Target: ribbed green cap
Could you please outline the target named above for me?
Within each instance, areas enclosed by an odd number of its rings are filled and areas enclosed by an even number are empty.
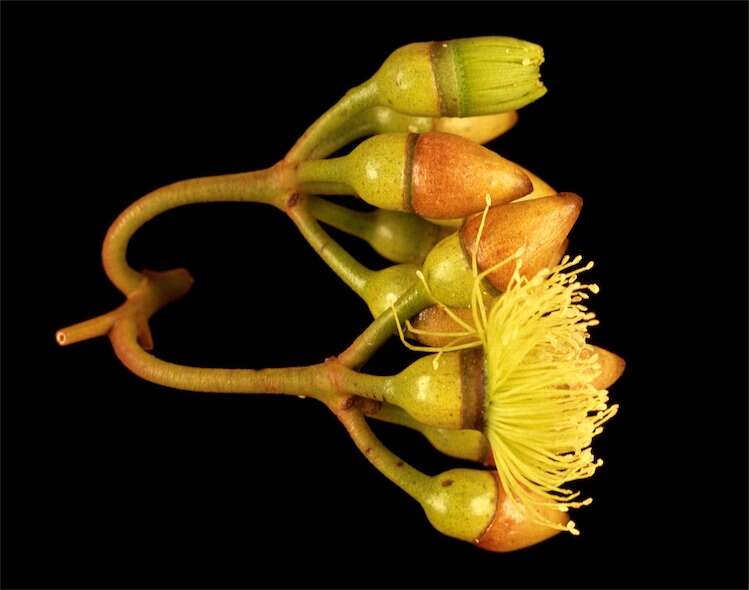
[[[508,37],[478,37],[433,43],[431,55],[440,98],[440,104],[443,116],[457,116],[461,117],[494,114],[518,109],[543,96],[547,91],[540,79],[540,67],[544,59],[543,50],[539,45]]]

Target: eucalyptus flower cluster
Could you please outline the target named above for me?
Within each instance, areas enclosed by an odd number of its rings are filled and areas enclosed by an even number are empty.
[[[514,127],[520,109],[547,92],[539,76],[544,53],[538,45],[504,36],[410,44],[392,53],[369,80],[353,88],[306,131],[283,159],[266,170],[187,180],[154,190],[122,213],[108,230],[102,253],[105,272],[127,299],[118,309],[57,332],[60,345],[106,334],[121,362],[141,377],[173,388],[209,392],[292,394],[318,399],[329,407],[373,466],[421,504],[430,522],[442,533],[493,551],[508,551],[532,545],[563,531],[579,534],[568,512],[591,503],[569,484],[591,476],[603,462],[594,456],[591,443],[618,408],[610,403],[608,389],[625,369],[622,358],[590,343],[590,330],[599,322],[586,305],[599,286],[582,280],[593,264],[568,255],[568,236],[581,211],[582,197],[557,191],[530,171],[482,146]],[[129,239],[142,224],[164,211],[184,204],[228,200],[267,203],[284,212],[322,259],[367,305],[374,319],[345,351],[314,366],[264,370],[185,367],[152,356],[149,318],[165,304],[187,293],[193,281],[185,269],[157,271],[131,269],[125,257]],[[367,419],[384,420],[420,431],[440,453],[475,462],[476,466],[428,476],[397,457],[370,430]],[[367,374],[361,368],[389,338],[398,336],[407,348],[426,354],[390,377]],[[361,264],[325,231],[328,225],[365,240],[392,265],[376,272]],[[369,204],[370,210],[352,209],[341,203],[355,197]],[[343,157],[328,156],[360,138],[366,138]]]

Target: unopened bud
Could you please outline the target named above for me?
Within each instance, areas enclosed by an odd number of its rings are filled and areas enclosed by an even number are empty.
[[[496,474],[494,475],[497,485],[497,500],[496,509],[491,522],[479,538],[474,541],[476,545],[484,549],[497,552],[508,552],[534,545],[558,534],[560,530],[548,526],[539,522],[537,518],[531,518],[527,507],[512,499],[505,491]],[[551,523],[564,527],[569,521],[568,514],[553,507],[537,507],[540,516]]]
[[[410,115],[461,117],[491,114],[516,110],[543,96],[546,91],[540,79],[540,66],[543,61],[543,50],[539,45],[508,37],[479,37],[440,42],[415,43],[402,47],[391,54],[372,79],[379,104]]]
[[[484,549],[499,552],[507,552],[532,546],[557,534],[561,531],[542,525],[530,518],[525,507],[515,502],[505,494],[496,472],[467,469],[452,469],[429,479],[427,486],[419,500],[431,524],[445,535],[472,543]],[[539,511],[551,521],[564,527],[569,519],[566,513],[553,509],[543,509]]]
[[[484,144],[489,142],[510,130],[518,122],[518,115],[516,111],[473,117],[442,117],[434,120],[433,131],[448,133],[460,136],[480,144]]]
[[[382,134],[364,141],[347,156],[328,160],[315,160],[302,162],[297,169],[297,180],[304,191],[326,194],[357,194],[365,201],[377,207],[391,210],[412,211],[429,218],[448,218],[463,217],[482,210],[488,197],[494,205],[511,201],[531,192],[533,185],[519,167],[482,146],[459,136],[443,133],[431,132],[422,134]]]
[[[557,191],[541,178],[526,168],[517,164],[516,164],[528,177],[531,181],[533,189],[529,194],[516,200],[521,201],[536,199],[542,197],[556,195]]]
[[[531,192],[533,187],[529,179],[519,167],[482,146],[459,136],[443,133],[429,133],[420,135],[414,147],[411,190],[410,199],[413,210],[425,217],[448,219],[466,216],[482,210],[488,197],[493,205],[509,202]]]
[[[379,106],[366,111],[361,117],[370,122],[372,134],[405,132],[414,133],[424,133],[432,131],[455,134],[481,144],[489,142],[510,130],[517,123],[518,117],[517,111],[472,117],[419,117],[406,115],[387,107]]]
[[[444,308],[436,305],[427,308],[415,316],[411,322],[414,331],[406,334],[427,346],[439,348],[449,345],[459,345],[476,339],[475,334],[465,337],[461,339],[453,335],[465,331],[465,327],[458,323],[453,316],[457,316],[462,322],[469,326],[474,327],[473,315],[470,309],[459,307],[450,308],[450,313]]]
[[[533,276],[541,269],[551,267],[563,250],[566,237],[580,214],[583,199],[571,193],[561,193],[560,195],[512,203],[489,209],[476,254],[479,270],[485,270],[511,257],[522,248],[522,260],[521,273],[526,276]],[[476,249],[481,216],[475,216],[467,221],[460,233],[461,241],[469,256],[473,256]],[[500,291],[505,291],[514,270],[514,265],[506,264],[488,275],[489,282]]]

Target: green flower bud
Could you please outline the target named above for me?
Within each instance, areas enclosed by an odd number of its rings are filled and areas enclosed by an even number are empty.
[[[378,209],[370,213],[372,220],[366,240],[383,257],[394,262],[411,263],[421,263],[436,243],[450,232],[450,228],[443,228],[430,223],[417,215],[401,212]]]
[[[450,233],[450,229],[437,226],[414,214],[380,209],[366,212],[350,209],[321,198],[312,197],[308,198],[308,209],[318,220],[366,241],[378,254],[395,263],[410,263],[421,264],[428,253],[437,242]]]
[[[561,193],[558,195],[511,203],[488,209],[480,246],[477,252],[477,267],[480,272],[511,258],[514,254],[522,249],[522,260],[521,275],[532,276],[541,269],[554,266],[562,256],[567,246],[566,237],[579,215],[583,199],[571,193]],[[445,305],[453,307],[470,307],[474,278],[470,258],[477,246],[478,230],[483,216],[477,215],[467,220],[459,232],[451,235],[439,242],[426,257],[423,267],[423,275],[434,297]],[[487,295],[494,295],[505,290],[515,266],[506,264],[490,273],[482,283]]]
[[[379,104],[410,115],[438,117],[463,117],[505,112],[518,109],[541,97],[546,91],[540,79],[540,66],[543,61],[543,50],[539,45],[508,37],[478,37],[441,42],[414,43],[401,48],[390,55],[372,79]]]
[[[486,550],[498,552],[509,552],[537,544],[559,533],[569,521],[568,514],[544,507],[540,511],[559,527],[555,529],[542,525],[532,519],[524,506],[512,500],[505,492],[495,472],[470,469],[453,469],[430,478],[419,499],[429,521],[439,531],[445,535],[472,543]]]
[[[419,499],[429,521],[439,531],[445,535],[465,541],[472,542],[480,538],[490,525],[496,512],[498,492],[496,479],[491,472],[472,469],[453,469],[430,478],[428,487]]]

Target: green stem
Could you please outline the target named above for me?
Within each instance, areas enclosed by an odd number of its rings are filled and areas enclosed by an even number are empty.
[[[371,107],[376,105],[377,95],[376,83],[370,80],[346,92],[342,99],[313,123],[291,149],[284,159],[288,163],[295,164],[310,158],[311,152],[324,141],[337,135],[348,122],[359,113]]]
[[[329,406],[346,428],[353,441],[371,464],[387,478],[416,500],[420,502],[430,484],[431,478],[406,463],[384,446],[382,442],[376,437],[367,424],[361,412],[357,408],[343,409],[331,403]]]
[[[339,384],[343,384],[346,392],[372,400],[392,403],[395,394],[393,376],[379,376],[362,373],[351,369],[340,363],[338,363],[335,368],[336,380]]]
[[[367,417],[394,424],[418,431],[426,438],[435,449],[444,454],[453,457],[478,462],[484,462],[490,455],[490,449],[488,441],[482,433],[474,430],[457,430],[440,428],[425,424],[415,419],[400,407],[387,403],[383,403],[374,411],[366,412]]]
[[[364,240],[368,240],[373,229],[373,214],[369,212],[356,211],[336,204],[324,199],[312,196],[307,197],[307,209],[311,215],[320,221],[349,234]]]
[[[316,193],[342,195],[352,195],[356,191],[348,184],[347,175],[346,156],[338,158],[315,160],[308,160],[300,163],[297,168],[296,176],[299,188],[306,193]]]
[[[361,297],[368,282],[375,273],[362,265],[324,231],[307,209],[306,197],[302,197],[293,207],[288,210],[288,214],[306,240],[335,273],[354,291]]]
[[[264,370],[202,368],[183,366],[161,360],[143,350],[137,342],[137,331],[135,321],[130,318],[117,323],[111,333],[111,337],[116,355],[132,372],[144,379],[160,385],[182,390],[215,393],[267,393],[308,395],[319,398],[330,394],[330,388],[321,377],[324,373],[322,365]]]
[[[184,180],[158,189],[141,198],[123,211],[109,228],[103,244],[102,255],[105,271],[115,286],[126,295],[136,290],[143,276],[129,266],[126,259],[128,243],[134,233],[145,223],[165,211],[188,204],[204,202],[239,201],[268,203],[283,209],[286,203],[286,192],[294,187],[293,171],[289,166],[279,165],[260,171]]]
[[[419,117],[402,114],[382,106],[376,106],[359,113],[352,117],[337,133],[322,140],[317,147],[309,153],[308,159],[323,159],[353,141],[362,137],[383,133],[401,132],[420,133],[432,131],[435,125],[435,119],[428,117]]]
[[[394,316],[391,310],[387,310],[377,317],[338,358],[343,365],[355,369],[361,367],[397,330]],[[431,297],[424,288],[421,282],[418,282],[410,288],[394,303],[394,308],[398,316],[399,321],[403,322],[433,304]]]
[[[379,132],[370,114],[373,109],[370,109],[358,114],[334,135],[324,138],[308,155],[308,160],[314,160],[323,159],[359,138],[373,135]]]

